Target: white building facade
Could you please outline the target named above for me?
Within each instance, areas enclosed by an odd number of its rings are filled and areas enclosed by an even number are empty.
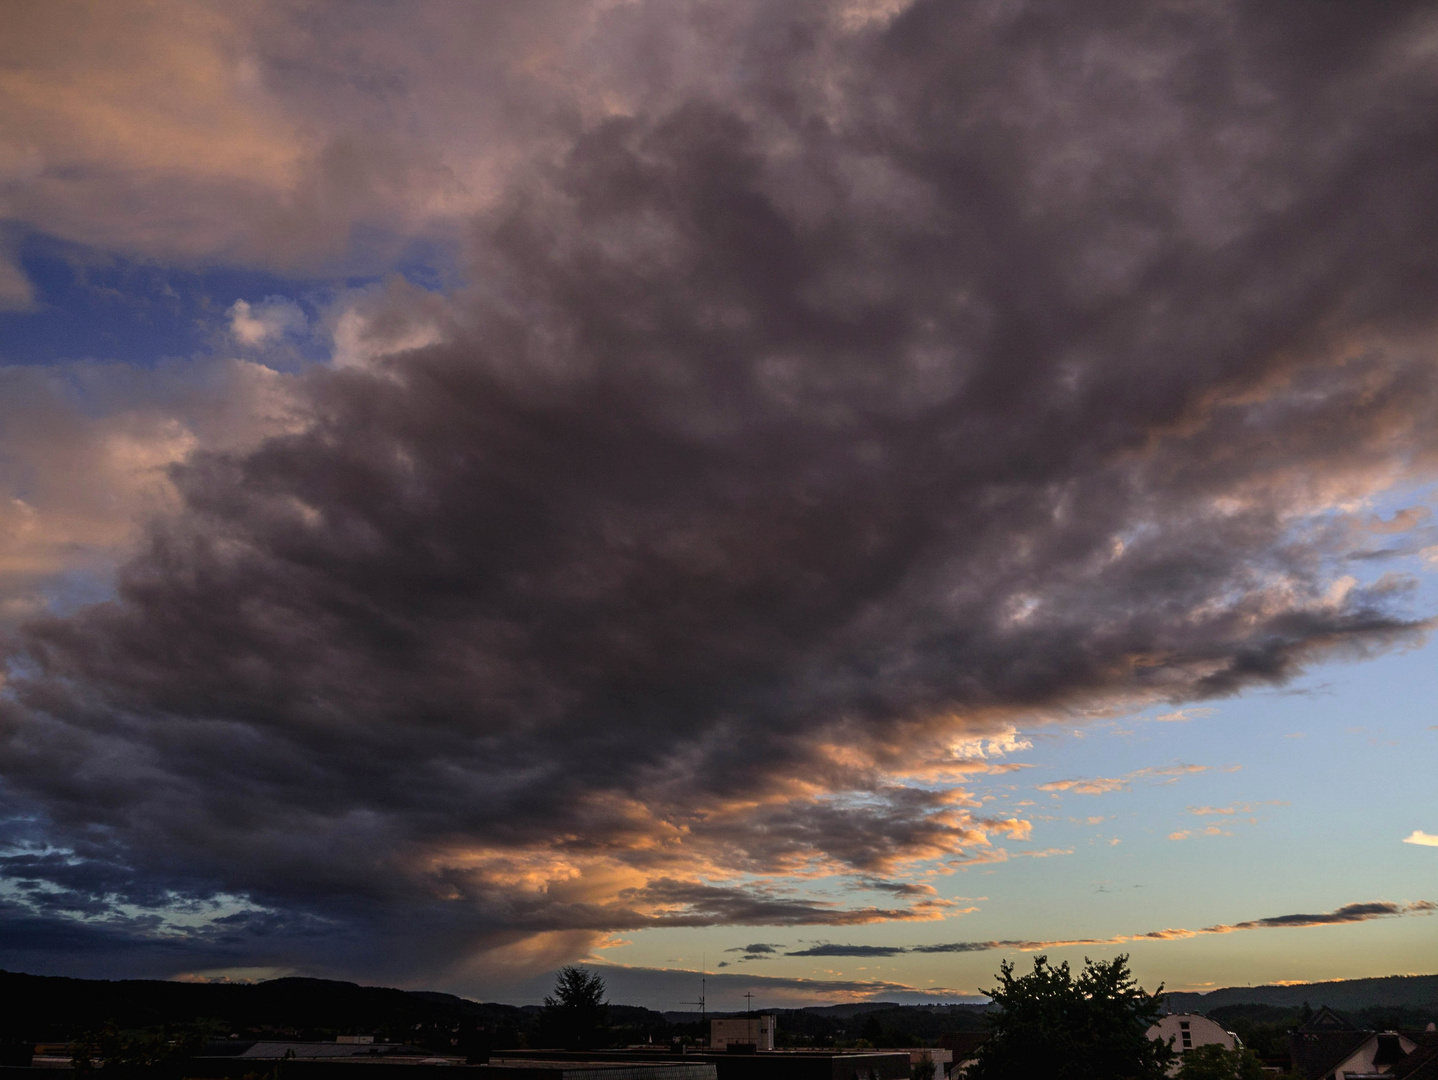
[[[758,1050],[774,1050],[775,1014],[763,1014],[740,1018],[718,1019],[710,1021],[710,1049],[721,1050],[727,1049],[731,1044],[752,1045]]]
[[[1198,1014],[1172,1014],[1164,1017],[1147,1031],[1148,1038],[1160,1041],[1168,1041],[1171,1037],[1173,1049],[1181,1056],[1197,1047],[1207,1045],[1219,1045],[1229,1050],[1237,1049],[1240,1043],[1236,1036],[1211,1019]],[[1176,1073],[1179,1067],[1177,1063],[1170,1070],[1171,1074]]]

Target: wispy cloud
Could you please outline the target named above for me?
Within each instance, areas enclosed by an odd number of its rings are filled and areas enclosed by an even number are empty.
[[[781,952],[783,945],[761,943],[757,943],[749,945],[731,948],[724,950],[726,954],[738,953],[742,954],[736,962],[742,962],[763,959]],[[730,966],[729,962],[725,961],[719,964],[720,968]]]
[[[795,957],[891,957],[913,950],[903,947],[859,945],[827,944],[818,944],[803,949],[786,952],[784,956]]]
[[[1438,846],[1438,835],[1430,834],[1420,830],[1415,830],[1412,834],[1404,839],[1403,842],[1422,846]]]
[[[1184,776],[1207,771],[1210,767],[1194,764],[1174,764],[1174,765],[1146,768],[1130,774],[1130,778],[1152,778],[1157,779],[1162,783],[1173,783]]]
[[[1188,839],[1194,836],[1231,836],[1233,833],[1218,826],[1211,825],[1200,830],[1177,830],[1167,835],[1169,840],[1179,841]]]
[[[1158,715],[1151,718],[1154,722],[1169,723],[1180,723],[1212,715],[1216,710],[1210,707],[1191,707],[1180,709]]]
[[[1438,910],[1438,903],[1430,901],[1419,901],[1408,903],[1395,903],[1384,901],[1348,904],[1332,912],[1319,914],[1296,914],[1272,917],[1233,924],[1205,928],[1201,933],[1226,933],[1241,930],[1265,928],[1301,927],[1345,924],[1406,915],[1426,915]]]
[[[1187,808],[1188,812],[1196,816],[1228,816],[1240,813],[1249,813],[1253,812],[1255,804],[1233,804],[1225,807],[1199,806],[1191,806]]]
[[[1174,783],[1183,776],[1208,770],[1208,766],[1189,764],[1174,764],[1174,765],[1143,768],[1117,778],[1109,777],[1087,779],[1083,778],[1047,782],[1036,786],[1037,790],[1056,794],[1063,792],[1078,794],[1096,795],[1129,789],[1135,780],[1151,779],[1163,784]]]
[[[929,883],[918,881],[891,881],[863,878],[857,878],[854,883],[856,889],[886,892],[898,896],[915,897],[936,895],[936,888]]]
[[[1014,851],[1001,847],[994,847],[946,861],[945,865],[954,868],[965,868],[970,866],[1003,863],[1018,858],[1046,858],[1073,854],[1073,848],[1052,848]]]
[[[1097,795],[1127,789],[1130,783],[1124,778],[1094,778],[1092,779],[1073,779],[1047,782],[1036,786],[1037,790],[1054,793],[1061,792],[1071,792],[1077,794]]]
[[[1016,939],[960,942],[910,946],[819,945],[803,950],[786,952],[784,956],[893,956],[905,953],[920,954],[965,953],[1005,950],[1027,952],[1071,947],[1120,945],[1149,941],[1185,940],[1196,937],[1262,929],[1299,928],[1360,923],[1376,919],[1431,914],[1438,910],[1438,903],[1427,901],[1404,903],[1376,901],[1350,904],[1327,913],[1282,915],[1232,924],[1221,924],[1194,930],[1172,928],[1138,934],[1098,938],[1032,940]]]

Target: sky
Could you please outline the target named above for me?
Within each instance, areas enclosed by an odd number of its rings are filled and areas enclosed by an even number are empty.
[[[1002,963],[1129,956],[1142,983],[1179,990],[1438,970],[1438,657],[1430,640],[1438,608],[1438,20],[1431,5],[853,0],[110,3],[7,3],[0,77],[0,967],[48,975],[245,980],[295,973],[533,1003],[567,962],[594,965],[616,1001],[677,1009],[707,986],[709,1007],[976,999]]]

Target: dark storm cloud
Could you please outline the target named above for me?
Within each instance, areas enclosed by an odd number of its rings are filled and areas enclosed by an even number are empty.
[[[587,910],[594,910],[594,929],[637,929],[646,926],[700,926],[722,924],[780,926],[791,925],[856,925],[884,921],[928,920],[941,917],[943,911],[954,906],[952,902],[936,900],[920,901],[906,908],[842,907],[838,904],[781,896],[764,890],[734,886],[719,887],[698,882],[658,878],[640,888],[620,890],[617,904],[608,904],[592,909],[581,906],[562,916],[542,908],[539,929],[584,925]]]
[[[110,905],[239,896],[276,919],[346,927],[355,945],[293,955],[394,977],[555,934],[578,952],[608,929],[713,924],[828,925],[945,915],[944,902],[920,896],[904,908],[862,908],[745,885],[745,875],[882,877],[913,861],[994,858],[996,836],[1024,837],[1027,822],[983,819],[961,792],[907,786],[905,777],[944,767],[952,740],[1074,707],[1215,697],[1289,679],[1317,657],[1370,654],[1427,629],[1404,611],[1407,581],[1342,582],[1352,541],[1333,508],[1435,464],[1438,400],[1433,361],[1438,94],[1421,47],[1431,15],[1409,5],[961,5],[931,2],[844,32],[809,5],[753,6],[734,16],[712,79],[642,67],[633,114],[566,126],[568,150],[537,165],[474,227],[470,288],[447,299],[440,343],[305,378],[296,407],[308,425],[242,454],[198,451],[172,473],[180,501],[120,574],[116,600],[32,623],[11,647],[0,762],[7,797],[66,861],[21,872]],[[605,26],[615,56],[630,44],[704,38],[685,8],[628,7]]]

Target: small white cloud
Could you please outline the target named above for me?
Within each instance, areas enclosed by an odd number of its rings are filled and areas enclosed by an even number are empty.
[[[1424,832],[1420,830],[1415,830],[1411,835],[1403,840],[1403,842],[1422,846],[1429,846],[1438,847],[1438,835],[1430,834]]]
[[[332,359],[333,366],[369,368],[380,358],[391,354],[421,349],[437,344],[445,338],[446,304],[442,297],[395,277],[383,285],[357,291],[341,299],[327,316],[333,346]]]
[[[0,311],[24,311],[30,309],[34,302],[34,290],[26,275],[17,262],[13,261],[0,252]]]
[[[376,327],[357,310],[352,309],[343,313],[338,319],[334,332],[334,364],[339,367],[366,367],[380,356],[427,347],[443,339],[438,327],[421,323],[409,326],[399,333],[385,334],[377,331]]]
[[[1172,723],[1187,722],[1193,719],[1212,715],[1216,710],[1210,707],[1181,709],[1152,717],[1155,722]]]
[[[236,301],[229,310],[231,336],[243,346],[257,348],[274,344],[290,336],[299,336],[308,329],[308,320],[299,305],[283,297],[270,297],[253,305],[242,299]]]

